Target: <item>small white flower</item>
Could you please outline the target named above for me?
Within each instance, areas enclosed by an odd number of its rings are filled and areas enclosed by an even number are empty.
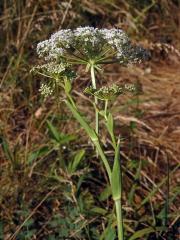
[[[46,85],[47,84],[42,83],[40,87],[39,92],[46,98],[51,95],[52,95],[53,91],[50,86]]]

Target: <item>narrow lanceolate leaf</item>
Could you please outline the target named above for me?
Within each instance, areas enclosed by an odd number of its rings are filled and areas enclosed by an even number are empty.
[[[67,135],[67,134],[60,133],[56,127],[49,121],[47,119],[47,125],[51,136],[57,143],[63,145],[61,144],[66,144],[75,139],[76,139],[76,136],[71,134]]]
[[[113,122],[113,118],[111,113],[108,114],[107,125],[108,130],[111,134],[113,131],[114,126]]]
[[[72,86],[70,80],[69,79],[65,79],[64,84],[65,84],[64,87],[65,88],[65,92],[69,94],[71,90]]]
[[[90,127],[86,121],[80,114],[77,110],[71,103],[71,102],[67,100],[65,101],[67,106],[70,110],[75,118],[80,124],[84,129],[95,146],[105,166],[106,170],[108,174],[109,180],[111,180],[111,170],[107,159],[102,149],[98,138],[94,130]]]
[[[77,169],[78,166],[83,158],[85,154],[85,150],[83,149],[82,149],[78,151],[75,156],[73,162],[72,161],[68,167],[68,171],[71,173],[74,173]]]
[[[119,138],[116,149],[115,150],[115,155],[113,168],[111,178],[112,194],[114,200],[117,200],[121,198],[121,190],[122,192],[121,185],[121,176],[120,155],[120,140]]]
[[[106,124],[107,129],[110,135],[112,140],[112,144],[115,150],[116,148],[116,140],[114,134],[114,124],[113,117],[111,113],[109,113],[108,116]]]
[[[101,235],[100,240],[112,240],[116,239],[116,235],[115,228],[113,228],[112,224],[109,223],[107,227],[105,229]]]
[[[28,164],[32,164],[36,159],[37,161],[37,158],[42,157],[48,154],[50,150],[48,146],[44,146],[39,149],[33,152],[31,152],[29,153],[27,162]]]
[[[47,120],[47,125],[50,132],[50,133],[54,139],[58,142],[59,142],[60,138],[60,136],[58,130],[53,126],[51,122]]]
[[[73,115],[76,119],[81,125],[87,133],[91,139],[92,141],[96,141],[98,140],[97,136],[95,132],[87,123],[77,111],[71,104],[69,101],[65,101],[68,107],[71,111]]]
[[[104,208],[98,207],[93,207],[91,210],[92,213],[103,215],[106,215],[108,211]]]
[[[103,201],[107,200],[111,195],[112,197],[112,192],[111,187],[108,183],[105,188],[101,193],[99,197],[98,196],[99,201]]]
[[[157,227],[155,228],[151,227],[147,227],[149,228],[145,228],[135,232],[129,239],[130,240],[141,239],[145,239],[141,237],[143,237],[148,234],[155,232],[157,233],[158,232],[165,230],[165,227]]]
[[[0,144],[2,147],[2,149],[4,153],[8,160],[9,159],[12,163],[14,160],[13,154],[12,154],[8,144],[6,140],[3,136],[0,136]]]

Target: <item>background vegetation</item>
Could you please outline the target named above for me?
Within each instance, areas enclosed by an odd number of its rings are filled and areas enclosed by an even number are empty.
[[[38,91],[42,77],[36,76],[30,73],[31,68],[38,63],[36,52],[36,44],[40,41],[48,38],[50,34],[61,28],[73,28],[78,26],[113,27],[121,28],[127,32],[134,42],[139,42],[151,51],[151,60],[140,66],[126,68],[116,65],[106,67],[103,74],[97,79],[101,82],[136,82],[140,88],[138,94],[132,98],[121,98],[116,101],[113,110],[116,117],[117,134],[121,134],[122,139],[121,152],[124,178],[123,206],[125,218],[125,226],[127,239],[178,239],[178,222],[179,218],[178,207],[179,190],[178,185],[178,174],[180,147],[180,109],[179,105],[180,87],[179,49],[180,31],[179,25],[180,17],[180,0],[130,0],[126,1],[110,0],[73,0],[65,1],[43,0],[2,0],[0,4],[0,70],[0,161],[1,165],[0,180],[0,208],[1,212],[0,229],[0,239],[94,239],[102,239],[111,240],[115,239],[115,220],[112,210],[112,201],[103,168],[98,160],[90,143],[85,145],[86,136],[62,104],[54,102],[51,98],[43,102]],[[88,99],[82,95],[82,88],[88,84],[89,79],[83,68],[79,67],[80,76],[76,80],[74,88],[74,94],[84,113],[93,111],[89,106]],[[107,136],[105,132],[103,137],[107,154],[113,159],[111,149],[107,142]]]

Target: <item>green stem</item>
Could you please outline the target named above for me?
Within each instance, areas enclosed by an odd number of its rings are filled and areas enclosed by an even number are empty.
[[[116,60],[111,60],[107,61],[102,61],[98,63],[100,64],[107,64],[118,63],[120,61]]]
[[[115,155],[113,169],[112,171],[111,184],[113,199],[115,203],[116,213],[117,224],[118,240],[124,240],[123,223],[122,204],[122,171],[120,159],[120,138],[118,138],[117,144],[115,150]]]
[[[104,116],[106,124],[105,124],[110,135],[112,143],[113,148],[116,149],[116,139],[114,133],[114,128],[113,117],[111,113],[109,111],[109,113],[107,116],[108,110],[108,100],[106,100],[105,103],[105,108],[104,112],[105,110],[105,114]],[[110,125],[108,124],[109,120],[109,118],[112,119],[112,123]],[[111,123],[111,120],[110,121]]]
[[[66,104],[72,113],[75,118],[80,124],[86,132],[96,148],[98,153],[102,160],[105,166],[106,171],[108,175],[109,181],[111,181],[111,170],[107,159],[103,151],[98,138],[97,134],[95,132],[89,125],[86,121],[80,114],[75,106],[74,107],[72,103],[70,98],[69,100],[65,100]],[[69,98],[68,94],[67,97]]]
[[[95,101],[95,122],[96,126],[95,127],[97,135],[99,132],[99,115],[97,107],[98,103],[98,100],[96,96],[94,97]],[[91,72],[91,79],[93,88],[96,89],[96,82],[95,75],[94,66],[95,65],[91,64],[91,70],[90,68]]]
[[[118,236],[118,240],[124,240],[123,224],[123,220],[122,209],[122,204],[121,199],[117,200],[115,202],[116,211],[117,225]]]
[[[86,132],[96,148],[97,152],[101,158],[104,164],[111,185],[113,198],[115,203],[116,212],[117,224],[118,240],[124,240],[123,225],[122,204],[122,177],[121,164],[119,161],[120,140],[121,139],[118,140],[117,145],[115,143],[115,156],[113,168],[112,172],[108,162],[108,161],[104,153],[99,140],[98,137],[97,133],[92,129],[85,119],[81,115],[78,111],[76,106],[72,98],[69,94],[66,93],[68,100],[65,100],[67,106],[70,110],[75,118],[80,124]],[[112,135],[115,139],[114,135],[114,132],[112,130]],[[107,102],[105,108],[107,112]]]
[[[104,106],[105,117],[106,119],[105,120],[107,121],[107,114],[108,104],[108,100],[105,100],[105,108]]]

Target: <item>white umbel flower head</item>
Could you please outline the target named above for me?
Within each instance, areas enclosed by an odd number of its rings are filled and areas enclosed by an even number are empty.
[[[42,95],[45,99],[46,98],[51,95],[52,95],[53,91],[51,88],[51,87],[46,84],[42,83],[40,87],[39,91]]]
[[[114,28],[110,29],[100,29],[92,27],[79,27],[73,30],[70,29],[61,30],[51,35],[50,39],[39,43],[37,46],[37,52],[40,57],[44,56],[46,60],[61,61],[62,59],[68,62],[73,62],[77,61],[78,63],[87,64],[87,62],[94,60],[96,63],[100,63],[106,60],[116,60],[122,63],[136,62],[143,57],[143,49],[138,48],[134,48],[131,44],[130,40],[126,34],[123,30]]]

